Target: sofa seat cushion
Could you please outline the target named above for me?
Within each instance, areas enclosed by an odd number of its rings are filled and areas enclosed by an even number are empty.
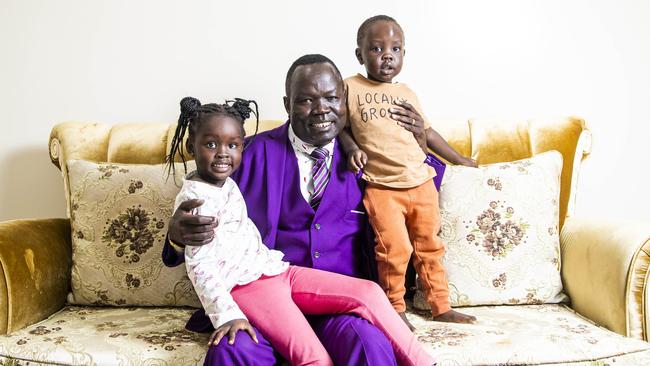
[[[40,365],[159,365],[201,365],[206,352],[209,333],[200,334],[187,331],[184,326],[194,309],[182,308],[151,308],[139,307],[115,308],[81,307],[70,306],[56,313],[47,319],[6,336],[0,336],[0,360],[0,364],[10,364],[6,359],[15,359],[19,364]]]
[[[409,312],[409,319],[418,328],[416,335],[431,354],[437,357],[440,366],[477,364],[484,365],[539,364],[604,365],[647,365],[650,358],[650,344],[621,336],[591,323],[563,305],[530,305],[526,306],[487,306],[462,308],[463,312],[477,316],[478,322],[472,325],[432,322],[424,313]],[[185,308],[103,308],[70,306],[65,308],[43,321],[6,336],[0,336],[0,364],[19,365],[107,365],[201,365],[206,352],[209,333],[199,334],[184,330],[184,324],[194,310]]]
[[[461,312],[476,316],[478,320],[475,325],[432,322],[428,312],[410,312],[408,318],[417,328],[416,335],[420,342],[424,343],[428,352],[438,359],[438,366],[451,365],[467,365],[471,364],[490,365],[566,364],[577,365],[648,365],[650,358],[650,343],[624,337],[594,324],[576,313],[567,306],[559,304],[547,304],[543,305],[488,306],[457,308]]]

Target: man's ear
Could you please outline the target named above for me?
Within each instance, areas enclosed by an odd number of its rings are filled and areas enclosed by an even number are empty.
[[[364,63],[361,52],[360,48],[356,48],[355,51],[355,55],[360,64],[363,65]]]
[[[284,106],[287,113],[288,114],[290,114],[290,102],[288,97],[286,96],[284,96],[283,99]]]

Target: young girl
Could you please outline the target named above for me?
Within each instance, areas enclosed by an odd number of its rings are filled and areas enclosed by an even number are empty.
[[[203,199],[204,203],[199,209],[199,214],[215,216],[219,223],[212,243],[198,247],[186,247],[185,256],[187,271],[202,304],[215,329],[211,339],[212,344],[217,344],[227,334],[231,345],[238,330],[244,330],[257,342],[251,323],[268,339],[277,351],[293,365],[333,365],[332,360],[310,326],[303,314],[320,314],[353,313],[366,319],[384,332],[391,343],[398,361],[405,365],[433,365],[433,360],[422,348],[408,328],[394,311],[379,286],[372,282],[314,269],[294,266],[282,261],[283,253],[269,249],[262,243],[259,232],[248,216],[245,202],[237,186],[229,176],[238,168],[245,143],[243,121],[250,116],[249,102],[240,99],[222,104],[202,104],[196,99],[187,96],[181,102],[181,114],[168,158],[169,168],[172,172],[174,158],[178,152],[185,163],[182,145],[183,139],[187,131],[186,151],[195,159],[197,170],[188,174],[176,199],[175,207],[189,199]]]

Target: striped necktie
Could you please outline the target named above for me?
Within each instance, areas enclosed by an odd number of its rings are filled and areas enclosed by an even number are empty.
[[[329,154],[327,150],[318,146],[312,151],[311,156],[315,161],[312,171],[313,184],[314,190],[310,198],[310,205],[315,210],[318,206],[321,200],[329,178],[329,174],[326,161]]]

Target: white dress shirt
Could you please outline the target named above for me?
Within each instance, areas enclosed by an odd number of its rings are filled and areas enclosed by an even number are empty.
[[[295,135],[291,125],[289,125],[288,133],[288,137],[296,155],[299,171],[301,193],[308,203],[314,190],[313,183],[312,170],[316,160],[309,154],[317,147],[305,142]],[[329,143],[321,148],[327,150],[329,154],[326,160],[326,164],[328,171],[328,175],[331,171],[331,166],[334,149],[335,140],[334,139]]]

